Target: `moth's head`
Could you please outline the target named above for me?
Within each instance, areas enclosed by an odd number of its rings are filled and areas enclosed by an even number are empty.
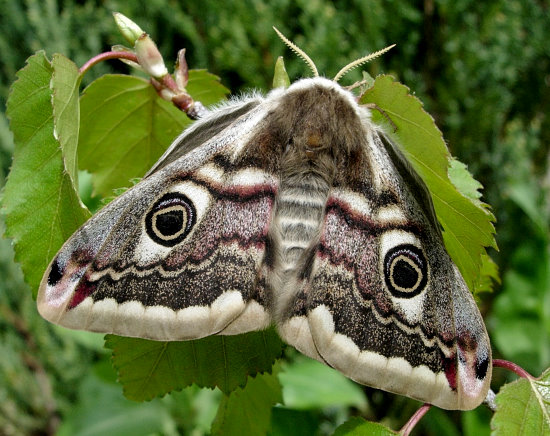
[[[332,80],[337,82],[346,74],[353,69],[374,59],[385,53],[395,46],[395,43],[385,48],[362,57],[348,64],[341,69]],[[314,63],[306,53],[284,36],[277,28],[273,27],[273,28],[278,35],[289,48],[295,52],[298,56],[302,58],[313,72],[314,77],[319,77],[319,73]]]
[[[320,164],[324,169],[323,174],[333,173],[333,166],[346,160],[359,164],[359,157],[351,158],[354,154],[361,155],[361,147],[367,147],[364,143],[366,135],[364,121],[370,118],[370,111],[358,105],[356,96],[332,80],[321,77],[299,79],[287,88],[278,88],[269,93],[268,100],[275,103],[265,121],[274,144],[281,144],[285,149],[285,159],[296,159],[296,165],[304,165],[306,162],[313,165]]]

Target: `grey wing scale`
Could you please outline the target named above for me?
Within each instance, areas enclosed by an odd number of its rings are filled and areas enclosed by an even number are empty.
[[[232,104],[226,107],[221,108],[208,114],[198,122],[195,123],[181,134],[166,151],[152,168],[147,172],[146,177],[175,161],[183,157],[196,148],[210,141],[217,135],[231,125],[235,120],[251,111],[255,107],[261,103],[261,99],[257,98],[238,104]]]

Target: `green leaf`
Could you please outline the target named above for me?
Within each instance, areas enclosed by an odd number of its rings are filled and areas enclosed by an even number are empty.
[[[94,195],[98,194],[104,197],[111,195],[113,189],[130,185],[131,178],[142,177],[158,159],[172,141],[190,122],[185,114],[168,102],[161,99],[148,81],[136,77],[117,75],[104,75],[86,88],[81,98],[81,131],[78,149],[79,167],[93,174]]]
[[[203,105],[208,106],[218,103],[223,100],[230,91],[220,83],[219,77],[204,70],[189,70],[189,80],[185,90],[192,96],[195,101],[200,101]]]
[[[53,54],[52,64],[54,68],[52,79],[53,110],[55,135],[56,135],[62,151],[66,169],[75,186],[78,187],[77,181],[78,177],[77,154],[77,150],[79,131],[79,87],[81,79],[77,66],[69,59],[59,54]]]
[[[500,284],[501,280],[498,266],[488,254],[481,254],[481,263],[480,274],[479,278],[476,283],[476,287],[474,290],[474,295],[477,295],[482,292],[492,292],[495,284]]]
[[[468,170],[466,165],[455,158],[452,157],[449,164],[448,173],[449,178],[454,185],[464,196],[468,198],[478,206],[487,207],[487,205],[479,201],[482,195],[480,191],[483,187],[478,181],[474,179],[472,175]]]
[[[270,427],[272,411],[274,405],[282,402],[281,387],[277,378],[276,374],[258,374],[254,378],[250,378],[244,388],[238,388],[222,399],[216,416],[212,424],[212,435],[264,435]]]
[[[119,380],[123,385],[125,397],[138,401],[148,400],[165,394],[173,390],[179,390],[194,383],[202,387],[218,388],[227,395],[239,386],[244,386],[249,375],[270,371],[274,361],[281,353],[282,343],[275,331],[271,329],[266,331],[252,332],[243,335],[229,336],[216,335],[193,341],[175,342],[162,342],[107,335],[105,346],[113,350],[113,364],[117,371]]]
[[[123,397],[119,386],[103,382],[93,374],[89,374],[82,382],[79,387],[78,400],[70,410],[70,414],[66,416],[56,434],[58,436],[95,436],[108,435],[127,436],[160,434],[168,428],[175,430],[176,424],[166,408],[159,402],[155,402],[140,404],[129,402]]]
[[[375,85],[374,84],[375,80],[368,72],[363,70],[362,73],[362,80],[361,80],[364,84],[361,86],[360,91],[360,95],[362,95],[370,88]]]
[[[132,76],[116,75],[105,75],[95,81],[86,88],[81,99],[81,132],[78,152],[80,168],[88,171],[93,175],[94,195],[111,196],[114,189],[131,185],[130,180],[144,175],[157,160],[171,143],[191,122],[186,115],[171,103],[160,98],[152,85],[146,80]],[[208,105],[218,102],[227,94],[228,90],[220,84],[217,77],[203,70],[190,71],[187,90],[196,100]]]
[[[3,211],[6,216],[6,235],[14,240],[17,261],[21,264],[26,280],[36,294],[43,273],[52,258],[64,242],[89,216],[89,212],[81,203],[74,185],[75,173],[74,150],[78,135],[78,87],[80,80],[77,69],[66,59],[59,55],[54,57],[51,65],[42,51],[28,58],[27,64],[18,74],[18,80],[13,84],[7,105],[7,112],[15,141],[14,160],[5,188],[3,199]],[[56,138],[61,141],[62,149]]]
[[[279,375],[279,379],[283,387],[284,404],[294,409],[309,409],[342,406],[351,406],[363,411],[367,404],[364,392],[359,386],[335,370],[315,360],[299,356],[294,362],[284,366]]]
[[[491,422],[492,435],[499,436],[545,435],[550,434],[550,369],[547,369],[540,378],[531,380],[519,379],[502,387],[496,398],[497,409]]]
[[[361,418],[354,417],[338,427],[332,436],[384,436],[397,435],[397,433],[381,424],[367,421]]]
[[[448,170],[449,179],[462,195],[469,199],[479,208],[487,210],[489,206],[480,200],[482,194],[480,191],[483,187],[478,181],[474,179],[472,175],[468,170],[466,165],[454,158],[451,158]],[[480,258],[479,274],[475,282],[475,288],[472,289],[475,296],[482,292],[492,292],[494,283],[501,283],[498,266],[487,253],[482,252]]]
[[[271,430],[268,436],[298,436],[319,434],[318,429],[320,425],[320,421],[318,411],[310,410],[306,411],[300,410],[296,410],[280,406],[277,406],[272,409]]]
[[[466,197],[453,185],[448,175],[449,162],[450,156],[442,137],[431,116],[423,110],[421,102],[415,97],[410,95],[407,87],[394,81],[391,76],[382,75],[376,78],[374,86],[365,92],[360,100],[361,104],[373,103],[382,109],[395,125],[397,131],[393,132],[393,126],[388,126],[387,131],[389,135],[402,149],[404,153],[430,190],[437,216],[444,229],[443,234],[447,250],[458,267],[469,287],[473,290],[478,279],[481,266],[481,255],[485,253],[485,247],[496,247],[494,236],[493,216],[478,199],[472,199],[472,186],[469,182],[462,187],[469,193]],[[378,110],[373,110],[373,121],[382,124],[389,122]],[[460,171],[455,163],[455,170]],[[475,184],[474,191],[478,190]]]

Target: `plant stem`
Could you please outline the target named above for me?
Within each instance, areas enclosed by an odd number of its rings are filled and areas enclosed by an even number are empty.
[[[137,57],[134,53],[130,52],[122,51],[110,51],[99,54],[93,57],[84,64],[79,70],[80,74],[82,75],[88,71],[91,67],[102,61],[110,59],[125,59],[133,61],[138,63]]]
[[[431,407],[431,404],[426,403],[421,406],[403,427],[399,432],[399,436],[408,436],[412,431],[416,425],[420,420],[428,411]]]
[[[493,366],[507,369],[514,372],[519,376],[530,380],[534,380],[535,378],[521,367],[514,363],[506,360],[498,359],[493,359]]]

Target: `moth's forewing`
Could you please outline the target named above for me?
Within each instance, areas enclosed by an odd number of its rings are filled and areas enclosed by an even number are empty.
[[[271,323],[271,317],[257,279],[264,256],[266,240],[277,183],[274,177],[260,169],[241,165],[246,138],[255,128],[266,110],[254,100],[240,102],[221,108],[180,136],[146,178],[105,207],[80,228],[64,245],[49,266],[43,278],[38,295],[38,308],[43,317],[53,322],[72,328],[161,340],[185,340],[219,333],[234,334],[264,328]]]

